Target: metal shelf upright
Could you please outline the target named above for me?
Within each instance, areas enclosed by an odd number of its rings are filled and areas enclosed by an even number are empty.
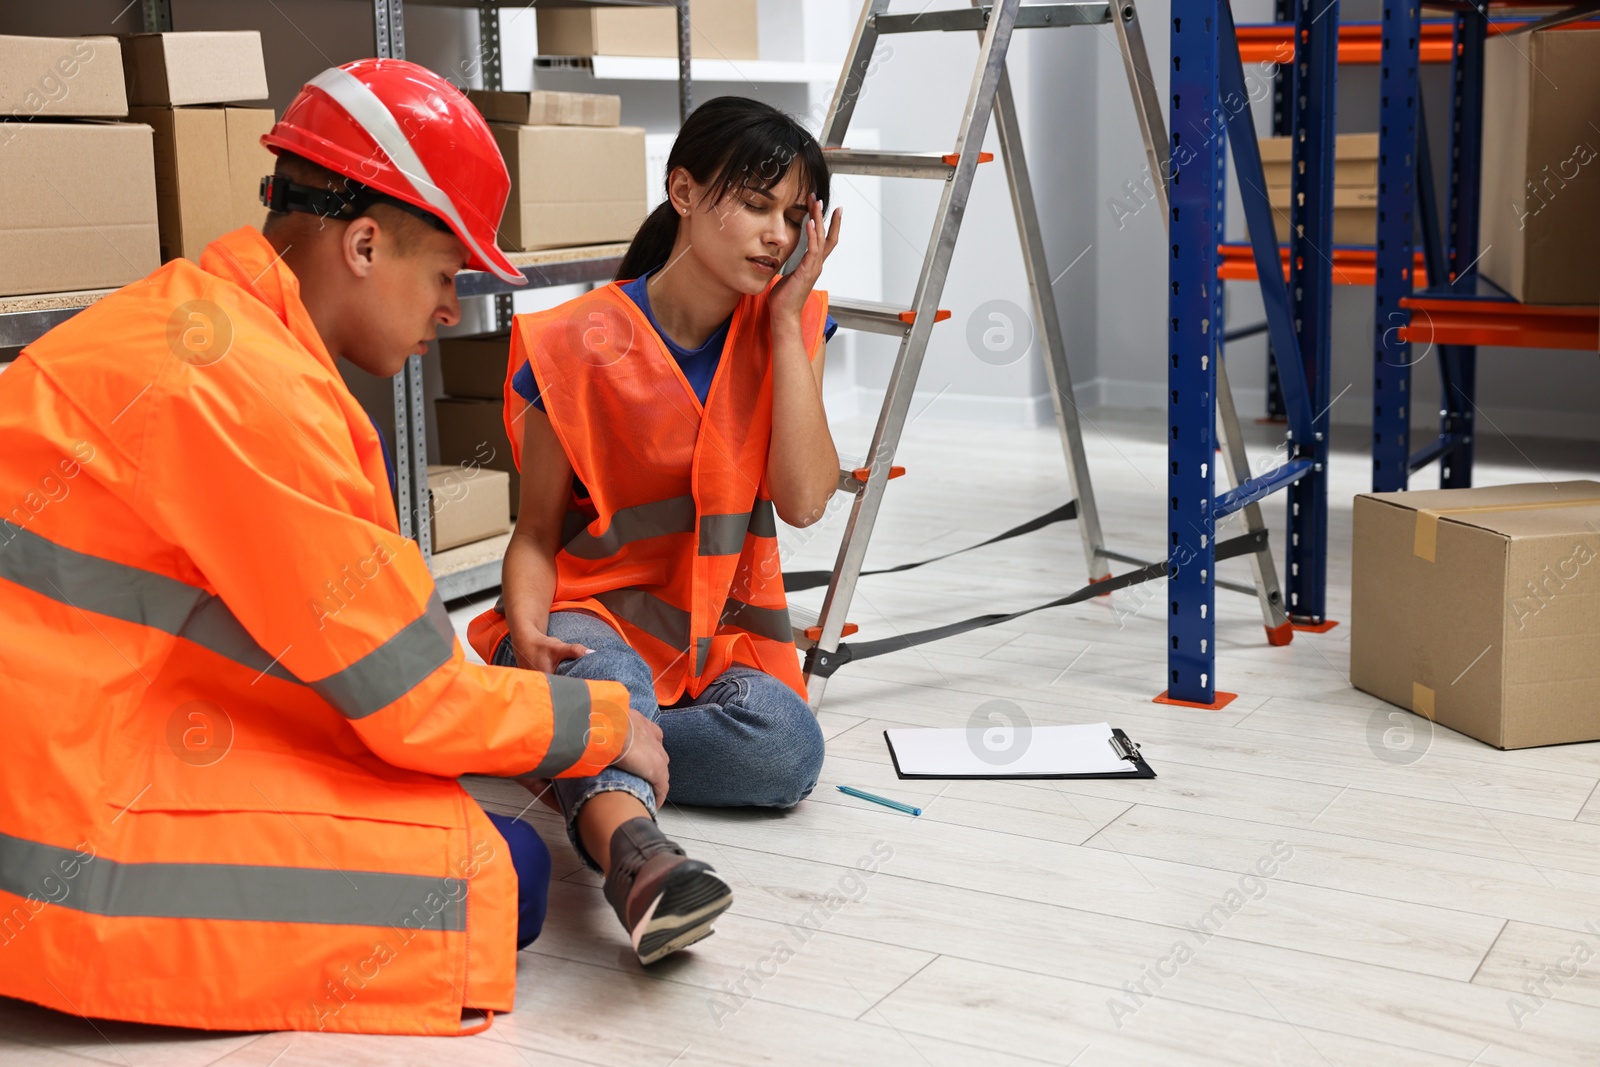
[[[1521,305],[1478,278],[1485,42],[1488,36],[1515,31],[1524,19],[1489,20],[1489,0],[1450,0],[1451,72],[1448,198],[1440,233],[1418,76],[1419,48],[1425,29],[1416,0],[1385,0],[1382,23],[1378,221],[1375,281],[1373,463],[1373,491],[1404,491],[1411,473],[1439,460],[1441,488],[1470,487],[1472,479],[1477,344],[1490,344],[1595,350],[1598,320],[1594,309]],[[1413,450],[1410,417],[1412,350],[1415,341],[1437,348],[1442,388],[1439,432],[1434,439]],[[1593,12],[1593,4],[1580,4],[1539,21],[1537,25],[1568,29]],[[1429,283],[1420,292],[1411,252],[1414,232],[1421,229]],[[1412,325],[1412,311],[1424,312],[1425,325]]]
[[[1168,307],[1169,347],[1168,689],[1159,701],[1209,708],[1220,708],[1234,697],[1216,689],[1216,527],[1221,519],[1279,489],[1288,491],[1290,519],[1286,550],[1290,617],[1303,628],[1325,623],[1327,523],[1328,399],[1330,376],[1332,263],[1317,250],[1331,247],[1333,138],[1338,39],[1338,3],[1294,0],[1293,63],[1287,109],[1292,136],[1289,280],[1285,283],[1229,0],[1172,0],[1171,21]],[[1218,272],[1224,205],[1224,143],[1231,145],[1279,377],[1288,434],[1282,463],[1220,495],[1215,492],[1218,397],[1223,336],[1222,295]]]

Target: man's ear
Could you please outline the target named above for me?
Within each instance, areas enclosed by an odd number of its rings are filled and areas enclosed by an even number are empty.
[[[377,242],[380,227],[376,220],[368,216],[359,216],[347,225],[341,240],[341,252],[346,265],[357,278],[367,278],[373,269]]]

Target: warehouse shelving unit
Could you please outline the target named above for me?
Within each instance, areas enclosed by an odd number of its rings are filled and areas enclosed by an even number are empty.
[[[1293,54],[1293,25],[1287,22],[1287,0],[1277,0],[1277,22],[1237,27],[1242,62],[1289,64]],[[1340,24],[1337,61],[1342,65],[1381,65],[1384,22]],[[1445,18],[1417,21],[1416,61],[1422,63],[1450,63],[1456,51],[1455,23]],[[1373,285],[1375,278],[1374,246],[1346,247],[1333,248],[1335,285]],[[1275,359],[1268,346],[1266,414],[1270,421],[1282,421],[1284,413]],[[1229,245],[1220,250],[1225,262],[1223,280],[1254,279],[1245,264],[1249,246]],[[1286,75],[1281,67],[1276,78],[1272,135],[1281,136],[1288,134],[1284,106]],[[1532,19],[1514,16],[1487,22],[1486,31],[1490,37],[1516,31]],[[1420,265],[1425,254],[1419,249],[1415,256]],[[1417,284],[1427,285],[1418,274]],[[1359,263],[1364,256],[1371,266]]]
[[[1382,27],[1379,198],[1375,287],[1373,491],[1404,491],[1412,473],[1438,460],[1441,488],[1469,487],[1472,479],[1477,345],[1597,349],[1597,320],[1593,308],[1540,307],[1518,303],[1477,276],[1482,145],[1484,48],[1487,37],[1519,28],[1523,20],[1491,20],[1489,0],[1450,0],[1451,81],[1448,198],[1442,218],[1433,200],[1433,185],[1418,77],[1423,26],[1415,0],[1385,0]],[[1442,383],[1440,430],[1433,440],[1413,449],[1410,422],[1412,343],[1436,346]],[[1430,283],[1420,290],[1409,252],[1416,224],[1420,223]],[[1538,22],[1542,25],[1570,25],[1593,13],[1593,4],[1581,4]]]
[[[396,507],[402,535],[416,540],[434,575],[441,597],[447,600],[474,594],[498,586],[506,535],[435,554],[432,550],[427,491],[427,425],[421,356],[412,356],[393,382]],[[609,281],[620,266],[626,243],[609,244],[508,254],[531,288]],[[113,290],[96,290],[0,298],[0,347],[24,346]],[[671,7],[677,9],[679,55],[676,62],[680,119],[692,106],[690,39],[686,0],[538,0],[546,7]],[[502,83],[499,12],[505,0],[409,0],[413,2],[477,9],[484,87],[497,89]],[[374,16],[375,55],[381,58],[405,58],[404,0],[370,0]],[[495,296],[497,329],[509,324],[513,287],[487,272],[466,271],[456,278],[459,297]],[[142,0],[143,28],[150,32],[173,30],[170,0]]]
[[[1294,4],[1290,55],[1279,51],[1270,58],[1292,59],[1287,97],[1279,85],[1277,126],[1295,135],[1291,161],[1291,240],[1286,250],[1278,247],[1250,106],[1239,41],[1228,0],[1173,0],[1170,25],[1168,291],[1168,689],[1160,701],[1216,709],[1233,699],[1215,687],[1217,526],[1222,519],[1280,489],[1288,493],[1287,582],[1289,616],[1297,629],[1326,629],[1327,487],[1333,262],[1317,250],[1331,247],[1335,108],[1339,2]],[[1226,402],[1222,289],[1225,146],[1232,146],[1257,281],[1260,285],[1288,430],[1279,462],[1223,493],[1216,492],[1218,402]]]

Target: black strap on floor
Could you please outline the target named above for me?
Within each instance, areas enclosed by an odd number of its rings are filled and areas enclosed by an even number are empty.
[[[1077,603],[1165,576],[1168,572],[1168,561],[1161,561],[1136,570],[1091,583],[1074,592],[1047,603],[1015,612],[983,615],[929,629],[866,642],[840,644],[837,650],[830,653],[815,646],[807,652],[806,673],[827,678],[847,663],[896,651],[1013,620],[1035,612]],[[1215,560],[1220,561],[1259,551],[1267,542],[1267,531],[1263,529],[1234,537],[1215,544]]]
[[[980,543],[927,559],[886,568],[861,571],[860,576],[894,573],[917,568],[1035,531],[1055,523],[1075,519],[1078,513],[1077,502],[1073,500],[1055,509]],[[832,577],[832,570],[813,570],[783,573],[785,592],[793,592],[828,585]]]

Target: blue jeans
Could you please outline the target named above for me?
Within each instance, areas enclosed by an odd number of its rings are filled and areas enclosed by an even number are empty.
[[[555,673],[573,678],[622,682],[630,692],[630,707],[659,724],[670,763],[670,798],[675,804],[791,808],[814,790],[826,750],[821,730],[808,703],[783,682],[758,669],[735,664],[718,676],[697,698],[686,697],[668,708],[657,707],[651,668],[608,623],[583,611],[566,611],[551,614],[546,632],[557,640],[581,644],[592,650],[589,655],[560,662]],[[577,814],[589,799],[604,791],[624,791],[638,798],[653,816],[657,805],[649,783],[613,766],[592,777],[555,779],[552,784],[566,818],[569,837],[581,858],[593,869],[600,869],[584,848],[577,830]],[[509,636],[495,650],[494,665],[515,666]]]

